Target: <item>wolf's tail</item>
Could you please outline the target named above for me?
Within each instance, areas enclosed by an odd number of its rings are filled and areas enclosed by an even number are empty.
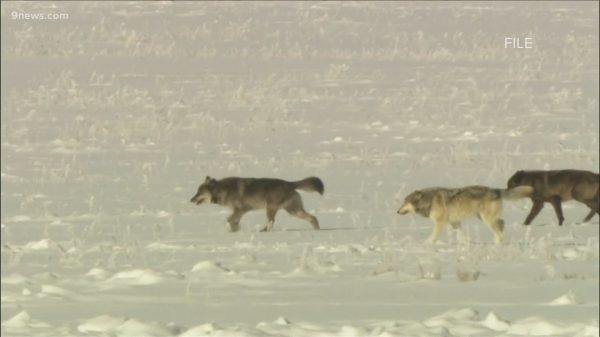
[[[499,189],[500,197],[503,199],[518,199],[531,197],[535,189],[531,186],[527,186],[523,185],[507,189]]]
[[[293,182],[291,183],[293,184],[295,189],[298,189],[309,192],[317,192],[322,195],[323,195],[324,191],[324,185],[322,181],[317,177],[309,177],[299,181]]]

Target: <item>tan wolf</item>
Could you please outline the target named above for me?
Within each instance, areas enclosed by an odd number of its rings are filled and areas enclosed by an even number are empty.
[[[233,212],[227,219],[230,231],[235,232],[239,230],[239,223],[242,216],[249,211],[259,209],[266,209],[268,224],[260,231],[270,231],[273,226],[276,213],[282,208],[292,215],[310,222],[314,229],[320,229],[318,219],[304,210],[301,196],[296,189],[324,194],[324,186],[320,178],[310,177],[299,181],[291,182],[279,179],[265,178],[250,178],[230,177],[218,180],[207,176],[205,181],[199,187],[196,194],[189,200],[197,205],[207,202],[229,207]]]
[[[530,187],[520,187],[513,189],[496,189],[483,186],[469,186],[461,188],[448,188],[436,187],[413,191],[405,199],[403,204],[396,213],[405,214],[411,212],[430,218],[434,223],[433,232],[429,239],[430,243],[437,241],[444,225],[449,222],[455,229],[461,229],[461,221],[470,217],[478,217],[486,223],[494,234],[496,243],[501,243],[504,238],[504,221],[500,218],[502,210],[502,199],[516,199],[529,197],[534,189]]]

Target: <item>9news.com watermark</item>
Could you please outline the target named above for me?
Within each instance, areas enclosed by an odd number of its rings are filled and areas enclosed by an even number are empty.
[[[42,20],[53,21],[60,21],[69,20],[69,13],[34,13],[15,11],[11,11],[11,20],[37,20],[44,21]]]

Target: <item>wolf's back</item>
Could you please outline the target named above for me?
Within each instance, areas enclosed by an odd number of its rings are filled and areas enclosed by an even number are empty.
[[[322,195],[323,195],[324,191],[324,185],[322,181],[317,177],[309,177],[299,181],[293,182],[291,183],[293,184],[295,189],[298,189],[309,192],[317,192]]]

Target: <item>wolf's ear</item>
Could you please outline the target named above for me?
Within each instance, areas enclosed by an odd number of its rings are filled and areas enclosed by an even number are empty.
[[[206,176],[205,182],[209,182],[213,180],[214,179],[209,176]]]
[[[420,200],[423,196],[422,192],[421,191],[417,191],[415,194],[415,200]]]

